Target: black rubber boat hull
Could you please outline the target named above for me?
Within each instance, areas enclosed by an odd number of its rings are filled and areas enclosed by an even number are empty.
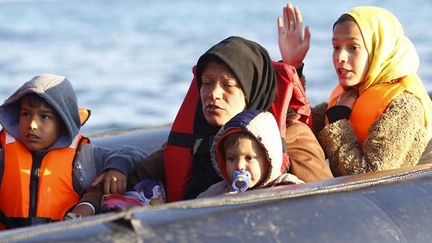
[[[347,242],[432,242],[432,164],[427,164],[409,168],[340,178],[302,185],[286,186],[252,191],[237,195],[172,203],[152,208],[137,208],[122,212],[105,214],[73,221],[61,222],[0,232],[0,241],[45,242],[74,242],[78,241],[91,242],[123,241],[128,242]],[[159,147],[166,139],[168,128],[154,129],[92,139],[95,143],[109,147],[124,144],[133,144],[142,146],[150,152]]]

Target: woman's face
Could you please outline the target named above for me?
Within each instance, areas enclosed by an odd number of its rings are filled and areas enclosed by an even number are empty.
[[[332,46],[333,44],[333,63],[338,76],[340,85],[343,87],[349,87],[357,85],[363,81],[369,69],[368,57],[368,53],[365,46],[361,32],[357,24],[351,20],[336,24],[336,25],[333,31]]]
[[[246,100],[240,84],[225,64],[211,61],[205,66],[201,76],[202,84],[200,90],[200,95],[202,102],[202,107],[204,116],[209,124],[218,126],[222,126],[233,117],[242,111],[246,109]]]

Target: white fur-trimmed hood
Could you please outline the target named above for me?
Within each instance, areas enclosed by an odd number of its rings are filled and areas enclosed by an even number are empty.
[[[231,133],[233,129],[240,131],[245,131],[252,135],[261,145],[264,150],[270,164],[269,167],[269,173],[264,181],[257,187],[264,187],[271,183],[281,175],[281,173],[283,162],[283,150],[282,141],[276,120],[270,112],[257,110],[247,110],[240,113],[234,117],[222,127],[216,135],[213,141],[213,145],[211,151],[211,157],[213,165],[217,172],[228,182],[229,182],[228,176],[226,172],[226,166],[224,158],[221,155],[221,142],[225,136]]]

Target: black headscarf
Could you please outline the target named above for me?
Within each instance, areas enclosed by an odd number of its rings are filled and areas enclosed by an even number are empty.
[[[196,76],[199,89],[202,83],[201,76],[203,71],[209,60],[215,57],[228,66],[240,83],[243,91],[247,99],[247,109],[266,110],[269,108],[275,97],[277,84],[275,71],[270,57],[267,51],[261,46],[255,42],[239,37],[234,36],[226,39],[212,47],[204,54],[199,58],[196,69]]]
[[[275,99],[277,86],[276,73],[273,66],[272,61],[267,51],[261,46],[255,42],[240,37],[232,36],[222,41],[211,48],[199,58],[196,68],[196,77],[199,90],[202,83],[201,77],[204,69],[209,61],[218,60],[225,64],[231,71],[239,82],[246,97],[246,109],[267,110]],[[212,165],[210,158],[210,152],[211,140],[220,128],[219,126],[210,125],[204,117],[202,109],[202,101],[199,99],[194,122],[194,133],[197,139],[194,150],[194,159],[192,169],[191,178],[188,184],[185,195],[186,199],[194,198],[201,192],[205,190],[214,183],[221,180]]]

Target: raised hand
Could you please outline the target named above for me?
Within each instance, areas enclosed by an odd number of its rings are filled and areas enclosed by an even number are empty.
[[[306,26],[304,31],[304,35],[303,37],[302,29],[303,21],[301,13],[298,7],[293,7],[289,2],[283,9],[283,22],[281,17],[279,15],[277,19],[278,31],[278,39],[279,47],[283,62],[287,64],[291,65],[297,68],[301,66],[304,59],[309,49],[310,45],[310,40],[311,36],[308,25]]]

